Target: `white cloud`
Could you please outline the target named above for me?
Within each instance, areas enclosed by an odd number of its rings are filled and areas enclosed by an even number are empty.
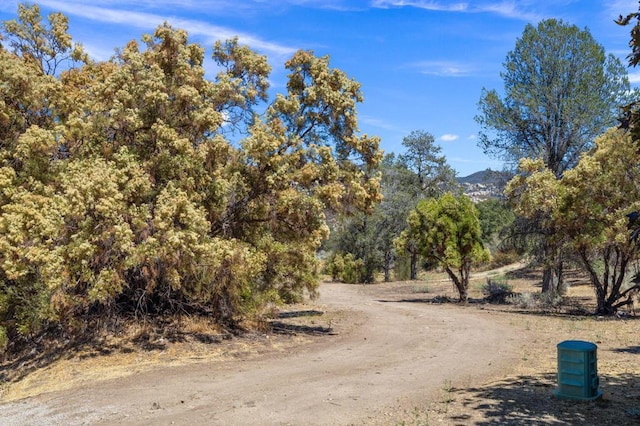
[[[472,73],[472,69],[465,63],[450,61],[423,61],[408,65],[411,67],[416,68],[423,74],[445,77],[462,77],[470,75]]]
[[[185,29],[191,35],[204,37],[209,44],[219,40],[225,40],[238,36],[240,42],[260,51],[268,52],[279,57],[289,57],[298,49],[263,40],[250,34],[244,34],[229,28],[212,25],[202,21],[180,18],[169,15],[163,15],[93,6],[77,3],[54,0],[40,0],[40,4],[69,15],[73,15],[104,23],[121,24],[150,31],[167,20],[173,27]]]
[[[441,136],[440,137],[439,139],[445,142],[452,142],[460,138],[459,137],[459,136],[455,134],[445,134]]]
[[[390,131],[398,131],[399,129],[395,125],[384,120],[379,118],[365,115],[359,115],[359,120],[362,124],[373,127]]]
[[[621,15],[626,17],[629,13],[638,12],[638,0],[609,0],[607,3],[606,1],[604,6],[606,10],[608,15],[616,18]]]
[[[100,61],[105,61],[109,59],[115,55],[115,48],[108,48],[99,44],[90,42],[82,42],[83,49],[92,59]]]
[[[402,0],[374,0],[371,5],[377,8],[404,7],[406,6],[435,11],[439,11],[460,12],[468,10],[468,4],[463,2],[457,3],[450,3],[446,4],[442,2],[418,0],[414,1]]]
[[[140,10],[151,8],[156,10],[163,9],[168,10],[181,11],[200,12],[204,10],[208,13],[230,14],[230,12],[236,14],[240,11],[244,12],[250,10],[255,9],[259,1],[217,0],[109,0],[91,0],[90,5],[96,7],[102,7],[110,9],[115,9],[119,8],[126,9],[136,8]],[[53,4],[72,6],[83,6],[90,2],[84,0],[43,0],[36,3],[50,7],[60,7]]]
[[[278,0],[281,5],[288,4],[296,6],[303,6],[318,9],[322,9],[338,11],[351,11],[362,10],[366,9],[363,5],[359,5],[360,1],[346,0]],[[273,7],[274,0],[253,0],[258,3],[263,3],[271,7]]]
[[[506,18],[517,19],[536,22],[544,18],[541,14],[526,10],[514,1],[502,1],[479,6],[475,11],[481,13],[492,13]]]
[[[632,84],[636,84],[640,83],[640,71],[636,71],[638,72],[632,72],[628,73],[629,82]]]
[[[411,7],[433,11],[468,13],[488,13],[498,15],[507,18],[528,21],[538,21],[543,18],[542,14],[533,12],[525,9],[524,5],[514,0],[494,1],[474,1],[472,5],[468,2],[450,2],[430,0],[373,0],[371,6],[378,8],[403,7]]]

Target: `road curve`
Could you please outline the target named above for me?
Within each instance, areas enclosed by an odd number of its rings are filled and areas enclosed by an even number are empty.
[[[165,368],[117,379],[109,380],[0,405],[0,425],[40,424],[81,425],[85,424],[168,425],[230,425],[281,424],[328,425],[384,423],[384,413],[399,406],[416,407],[433,396],[447,384],[479,379],[484,375],[498,372],[515,359],[521,337],[493,313],[481,309],[416,302],[394,293],[392,285],[361,285],[322,284],[320,303],[333,308],[353,310],[356,325],[302,351],[282,356]]]

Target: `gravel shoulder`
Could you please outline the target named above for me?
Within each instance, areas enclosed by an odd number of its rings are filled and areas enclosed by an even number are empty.
[[[413,409],[436,397],[450,386],[470,386],[504,374],[518,357],[527,336],[520,327],[514,327],[504,314],[471,306],[427,303],[400,283],[370,285],[366,286],[325,283],[320,287],[321,297],[310,310],[292,312],[291,316],[317,315],[318,322],[323,322],[322,312],[343,312],[339,319],[323,325],[332,330],[300,346],[283,351],[267,351],[261,356],[247,356],[180,366],[157,365],[145,371],[112,379],[87,381],[69,389],[44,393],[19,400],[0,404],[0,424],[62,424],[69,425],[92,424],[209,424],[214,425],[247,424],[388,424],[399,412]]]

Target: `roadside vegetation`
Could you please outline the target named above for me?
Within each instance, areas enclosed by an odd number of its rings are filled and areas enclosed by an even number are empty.
[[[121,320],[147,321],[174,315],[204,316],[231,330],[264,306],[297,301],[305,294],[314,295],[318,284],[317,248],[328,235],[327,215],[366,212],[380,199],[377,166],[382,157],[377,138],[358,134],[356,105],[363,100],[359,84],[341,71],[330,67],[328,57],[317,57],[310,51],[298,51],[285,65],[290,72],[286,90],[270,100],[268,95],[270,67],[266,59],[234,39],[217,42],[210,53],[220,70],[213,80],[205,78],[205,48],[190,42],[186,32],[165,23],[139,41],[132,40],[106,61],[92,61],[67,33],[67,17],[56,13],[43,20],[37,5],[20,5],[17,19],[3,23],[0,54],[0,351],[9,354],[47,339],[67,341],[92,335],[98,327],[116,327]]]
[[[268,60],[235,39],[217,42],[211,49],[190,42],[187,33],[166,23],[119,48],[110,60],[94,62],[68,34],[67,18],[60,13],[43,18],[37,5],[20,4],[16,19],[1,24],[0,43],[0,357],[8,362],[52,346],[66,350],[97,336],[114,335],[133,325],[149,324],[172,333],[191,327],[190,333],[225,337],[245,328],[267,327],[277,307],[315,296],[322,276],[348,283],[415,281],[427,271],[447,276],[456,292],[452,298],[465,303],[481,294],[484,301],[546,312],[579,308],[584,315],[631,316],[639,294],[640,174],[639,93],[630,87],[625,66],[594,40],[588,31],[552,18],[526,27],[505,61],[504,90],[484,89],[479,102],[480,146],[505,162],[513,177],[500,197],[474,202],[465,195],[430,132],[416,129],[403,139],[403,153],[382,153],[378,138],[358,131],[357,105],[364,99],[359,83],[311,51],[300,50],[286,63],[289,78],[283,92],[270,97]],[[519,293],[505,277],[490,277],[478,288],[470,279],[473,272],[519,262],[530,266],[539,292]],[[639,14],[631,14],[619,23],[633,24],[630,65],[640,62]],[[571,285],[587,283],[596,303],[572,305]],[[203,66],[207,54],[217,63],[219,74],[208,80]],[[432,292],[430,282],[414,288],[418,295]],[[567,271],[579,271],[580,283],[567,279]]]

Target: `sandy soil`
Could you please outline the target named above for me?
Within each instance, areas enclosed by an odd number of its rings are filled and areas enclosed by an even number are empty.
[[[415,286],[395,283],[366,286],[326,283],[321,285],[321,298],[312,308],[286,313],[285,318],[307,320],[304,327],[292,331],[326,331],[304,344],[291,346],[285,351],[266,350],[258,356],[248,356],[180,366],[159,366],[113,379],[85,381],[68,389],[50,392],[0,404],[0,425],[39,424],[118,424],[193,425],[291,424],[295,425],[394,424],[399,415],[438,398],[453,386],[473,386],[503,375],[515,364],[527,339],[526,330],[510,322],[508,317],[498,312],[471,306],[462,308],[456,305],[427,303],[415,294]],[[341,311],[341,315],[324,315]]]

